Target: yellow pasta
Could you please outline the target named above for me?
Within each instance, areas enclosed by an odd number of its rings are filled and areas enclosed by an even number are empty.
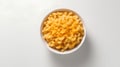
[[[78,18],[80,17],[71,11],[57,11],[55,12],[54,12],[48,15],[47,19],[43,22],[43,26],[42,30],[43,38],[45,39],[49,46],[50,47],[59,51],[63,51],[62,52],[73,49],[74,48],[80,43],[84,35],[84,31],[82,21],[81,23],[81,18]]]

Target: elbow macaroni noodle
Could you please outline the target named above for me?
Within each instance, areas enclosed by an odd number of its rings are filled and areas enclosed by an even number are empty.
[[[71,11],[55,11],[57,12],[53,12],[49,14],[46,18],[47,19],[43,21],[43,25],[42,30],[43,37],[48,44],[49,46],[50,47],[59,51],[63,51],[62,52],[73,49],[74,48],[81,42],[84,35],[84,30],[83,25],[81,19],[78,15]]]

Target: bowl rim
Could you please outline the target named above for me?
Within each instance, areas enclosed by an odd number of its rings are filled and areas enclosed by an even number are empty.
[[[42,39],[42,40],[46,46],[50,51],[54,53],[63,55],[66,54],[70,54],[78,50],[83,44],[85,40],[86,36],[86,31],[85,24],[82,18],[77,12],[78,11],[74,11],[70,9],[66,8],[60,8],[56,9],[50,10],[51,11],[47,13],[42,19],[40,27],[40,35]],[[70,50],[62,52],[59,51],[50,47],[49,47],[48,43],[44,40],[42,32],[43,24],[44,22],[51,13],[57,12],[58,11],[65,11],[72,12],[78,16],[81,20],[83,25],[84,33],[84,35],[81,42],[74,48]]]

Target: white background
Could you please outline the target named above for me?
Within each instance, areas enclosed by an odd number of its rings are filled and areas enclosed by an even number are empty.
[[[120,67],[120,0],[0,0],[0,67]],[[48,51],[46,47],[43,43],[40,37],[40,24],[46,12],[57,8],[68,8],[73,10],[80,14],[84,21],[86,26],[87,32],[87,36],[85,41],[83,45],[78,51],[74,53],[69,55],[65,55],[61,56],[62,55],[57,55]]]

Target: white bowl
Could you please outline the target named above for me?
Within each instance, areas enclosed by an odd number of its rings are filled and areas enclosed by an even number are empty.
[[[86,35],[86,30],[85,25],[82,18],[81,18],[79,14],[78,14],[74,11],[69,9],[56,9],[46,15],[44,18],[40,27],[40,34],[42,39],[44,43],[51,52],[58,54],[63,54],[61,55],[65,54],[69,54],[72,53],[76,51],[82,46],[84,41],[85,41]],[[59,51],[50,47],[49,47],[48,43],[43,39],[42,31],[41,33],[43,26],[43,21],[45,21],[48,15],[54,12],[56,12],[57,11],[71,11],[77,15],[78,15],[82,22],[83,24],[84,31],[84,35],[82,41],[74,48],[73,49],[62,52]]]

